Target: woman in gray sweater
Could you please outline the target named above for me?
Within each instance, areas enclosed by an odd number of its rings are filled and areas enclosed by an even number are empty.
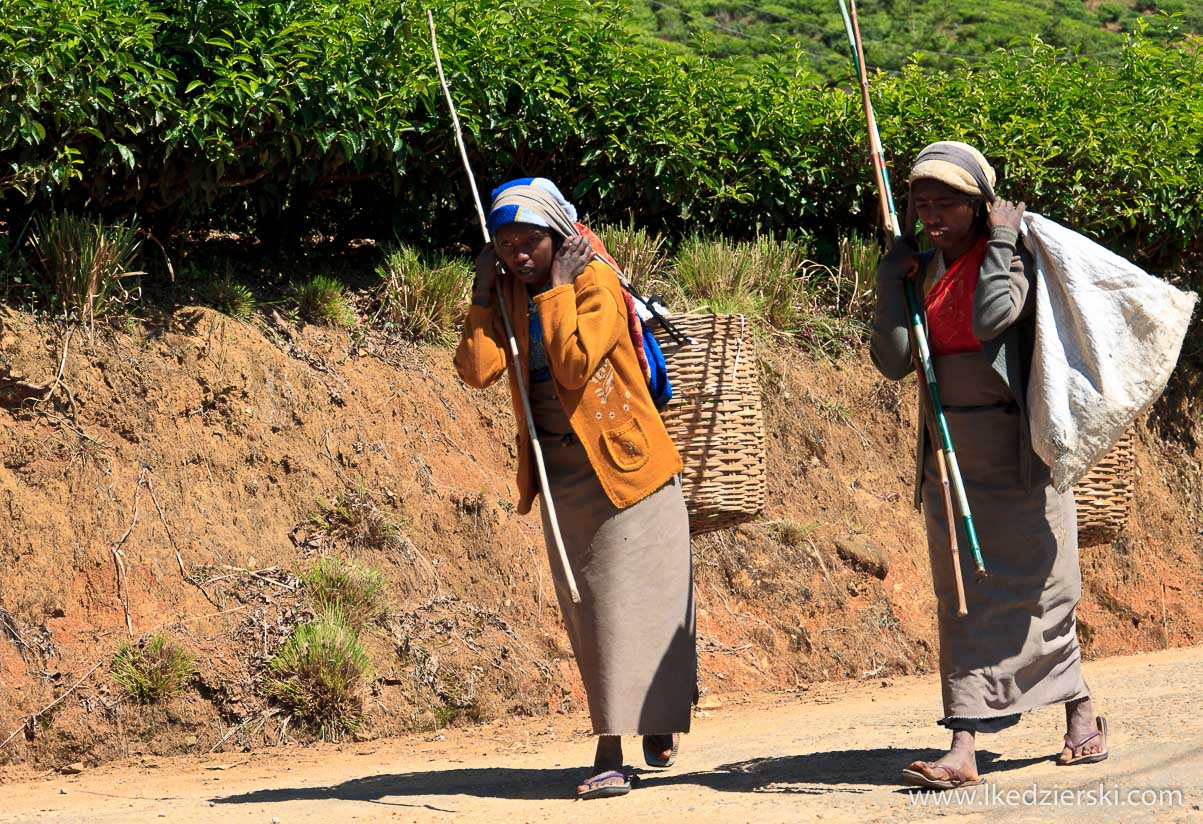
[[[994,197],[995,172],[978,150],[960,142],[938,142],[923,149],[908,176],[910,194],[905,232],[912,232],[917,216],[934,249],[918,254],[911,235],[898,242],[879,267],[871,357],[884,376],[899,381],[913,369],[903,279],[912,277],[921,291],[933,364],[989,575],[965,582],[968,616],[958,617],[947,522],[936,465],[921,406],[914,503],[924,514],[938,615],[944,717],[938,723],[954,731],[949,751],[934,762],[916,761],[902,771],[906,784],[941,789],[980,783],[975,756],[975,734],[995,732],[1017,723],[1022,712],[1054,704],[1065,704],[1067,727],[1058,764],[1094,763],[1107,757],[1105,720],[1096,716],[1083,676],[1074,615],[1081,591],[1073,491],[1059,493],[1051,484],[1048,470],[1032,451],[1026,415],[1026,387],[1032,352],[1035,295],[1033,263],[1018,239],[1024,206]],[[962,531],[957,541],[962,549],[969,543]],[[962,568],[971,569],[971,558],[962,557]]]

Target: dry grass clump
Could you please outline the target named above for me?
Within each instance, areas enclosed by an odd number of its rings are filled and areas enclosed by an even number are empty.
[[[125,288],[124,279],[145,274],[132,268],[140,245],[136,227],[119,223],[106,225],[103,220],[92,221],[85,218],[63,213],[38,215],[30,240],[37,264],[47,277],[52,299],[56,307],[80,322],[92,325],[96,319],[121,314],[126,304],[138,298],[138,290]]]
[[[738,242],[694,235],[682,243],[671,266],[666,272],[662,290],[671,308],[677,311],[707,311],[745,314],[757,330],[791,339],[817,354],[840,356],[864,341],[873,296],[870,270],[876,268],[871,245],[853,237],[843,244],[844,262],[836,269],[809,260],[803,241],[790,237],[780,240],[762,236],[751,242]]]
[[[234,279],[231,275],[227,273],[211,282],[208,289],[208,297],[215,309],[237,320],[244,321],[251,320],[257,307],[257,303],[254,294],[248,286]]]
[[[669,278],[677,293],[677,302],[692,310],[714,311],[720,313],[741,313],[765,329],[789,333],[796,327],[805,304],[803,291],[807,284],[806,274],[811,267],[801,242],[791,239],[779,240],[763,236],[751,242],[734,242],[723,239],[694,236],[685,240],[678,251]]]
[[[876,240],[853,233],[840,240],[839,284],[841,293],[836,296],[836,311],[867,319],[871,316],[875,298],[876,272],[881,256],[881,249]]]
[[[401,245],[390,250],[376,271],[383,281],[380,291],[380,315],[403,336],[411,340],[436,343],[448,343],[455,339],[458,324],[467,301],[472,272],[467,262],[443,257],[424,262],[413,247]]]
[[[815,524],[802,524],[789,519],[783,519],[769,523],[770,533],[778,543],[793,548],[801,547],[817,529]]]
[[[401,524],[377,505],[371,494],[365,491],[352,491],[339,495],[333,502],[317,501],[318,509],[309,516],[309,523],[330,537],[344,542],[354,548],[381,550],[393,548],[399,543],[401,536]]]
[[[306,282],[293,287],[293,296],[301,317],[308,322],[321,325],[336,327],[350,327],[356,325],[357,317],[345,296],[343,283],[329,276],[319,275]]]
[[[783,272],[778,268],[786,256],[759,243],[738,243],[719,238],[693,236],[686,239],[678,250],[669,279],[677,291],[677,302],[694,311],[713,311],[719,313],[740,313],[762,323],[780,314],[781,295],[789,293],[803,258],[799,251],[788,270]],[[760,256],[762,251],[769,251],[767,261]]]
[[[327,611],[313,621],[297,627],[268,664],[268,674],[263,683],[266,695],[287,710],[292,720],[304,727],[313,730],[322,740],[339,740],[344,734],[353,733],[361,727],[364,713],[364,693],[369,679],[370,662],[355,630],[346,625],[339,614]]]
[[[665,250],[665,236],[642,228],[636,228],[632,222],[624,225],[606,225],[599,228],[597,234],[610,254],[622,269],[636,289],[642,292],[650,290],[655,283],[661,279],[668,264],[668,256]]]
[[[386,587],[384,579],[380,572],[371,567],[328,557],[318,561],[302,579],[317,613],[338,615],[348,628],[358,632],[382,615],[386,608]]]
[[[314,620],[296,627],[268,664],[263,690],[267,697],[283,707],[297,724],[313,731],[322,739],[337,740],[347,733],[355,733],[362,725],[364,696],[370,679],[371,663],[358,633],[385,613],[387,592],[383,576],[374,568],[333,558],[322,558],[302,578],[305,590],[317,616]]]
[[[137,644],[122,643],[113,657],[110,668],[113,679],[131,699],[141,704],[155,704],[180,694],[195,675],[195,662],[191,655],[177,645],[169,642],[159,635],[154,635]]]

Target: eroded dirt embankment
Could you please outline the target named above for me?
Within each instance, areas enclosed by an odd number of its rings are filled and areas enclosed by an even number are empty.
[[[367,334],[245,325],[205,309],[185,309],[131,331],[73,335],[62,375],[76,406],[61,391],[43,405],[15,382],[52,383],[62,355],[62,330],[0,307],[0,741],[104,661],[76,691],[0,750],[0,764],[93,763],[137,752],[176,753],[259,746],[307,734],[285,724],[256,688],[264,664],[308,608],[296,577],[324,553],[372,564],[389,580],[389,613],[366,637],[375,672],[364,736],[580,707],[583,699],[555,603],[537,519],[513,515],[513,426],[503,389],[473,393],[455,379],[447,349],[406,346]],[[929,672],[936,666],[934,614],[921,521],[909,506],[914,385],[882,382],[860,354],[835,363],[776,348],[761,353],[768,429],[770,494],[764,521],[695,541],[703,694],[791,687],[806,682]],[[1158,406],[1161,417],[1140,428],[1135,508],[1129,532],[1114,544],[1084,548],[1081,632],[1088,657],[1203,641],[1200,447],[1184,390]],[[201,673],[183,696],[150,709],[121,699],[106,663],[131,630],[135,639],[155,630],[190,649]],[[333,537],[312,516],[335,502],[358,511],[357,532]]]

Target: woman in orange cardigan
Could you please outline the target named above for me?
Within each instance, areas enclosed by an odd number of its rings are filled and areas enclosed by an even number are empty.
[[[463,381],[474,388],[486,388],[508,371],[517,428],[519,512],[525,515],[539,492],[531,444],[519,392],[519,380],[527,387],[562,536],[582,602],[573,604],[561,569],[544,506],[543,527],[559,602],[587,695],[594,734],[599,736],[592,772],[576,789],[582,799],[629,793],[630,779],[624,772],[620,735],[642,735],[645,760],[652,766],[671,766],[679,745],[679,735],[689,730],[696,680],[695,626],[688,519],[679,478],[682,462],[654,405],[632,341],[625,300],[616,273],[597,257],[575,223],[575,210],[549,180],[537,178],[514,181],[495,190],[488,223],[494,241],[479,254],[471,306],[454,362]],[[520,357],[514,368],[495,295],[507,302]]]

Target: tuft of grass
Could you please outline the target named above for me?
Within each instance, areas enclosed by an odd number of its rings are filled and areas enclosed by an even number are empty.
[[[801,243],[792,239],[778,241],[764,236],[750,244],[751,269],[759,290],[762,316],[763,320],[775,329],[789,333],[797,327],[801,311],[800,294],[807,284],[806,273],[813,270],[814,265],[809,262]]]
[[[257,307],[257,302],[253,293],[249,287],[235,280],[229,273],[212,281],[209,287],[209,299],[215,309],[235,319],[242,321],[247,321],[251,320]]]
[[[380,572],[373,568],[328,557],[318,561],[302,579],[316,611],[323,614],[337,615],[346,626],[358,632],[385,612],[386,606],[386,589],[384,579]]]
[[[293,294],[300,315],[306,322],[335,327],[351,327],[356,325],[357,319],[356,314],[347,301],[342,283],[331,277],[319,275],[304,283],[294,287]]]
[[[740,313],[759,316],[755,283],[749,265],[749,256],[743,253],[744,245],[692,235],[683,242],[677,252],[669,279],[677,292],[679,301],[691,310],[708,309],[721,313]]]
[[[401,536],[401,525],[378,506],[367,492],[353,491],[339,495],[331,504],[318,499],[318,509],[310,515],[309,520],[312,525],[331,537],[345,542],[356,548],[383,550],[395,547]]]
[[[464,261],[441,257],[425,262],[412,247],[400,245],[388,251],[383,262],[375,270],[383,281],[380,291],[380,315],[402,335],[410,340],[449,344],[455,338],[457,326],[466,303],[472,276],[471,268]]]
[[[778,543],[793,548],[800,547],[815,531],[817,527],[816,523],[802,524],[786,518],[769,524],[770,532]]]
[[[804,313],[794,333],[794,337],[802,346],[813,354],[836,358],[846,354],[861,345],[867,338],[869,327],[866,322],[856,318],[836,316],[824,311],[817,311],[812,314]]]
[[[821,396],[811,395],[808,390],[807,395],[814,404],[820,418],[834,424],[849,424],[852,418],[852,413],[848,406],[837,399],[829,399]]]
[[[343,734],[356,732],[362,724],[364,692],[370,669],[368,657],[355,631],[346,625],[336,613],[324,613],[310,623],[298,626],[268,664],[268,674],[263,683],[266,695],[285,708],[297,723],[315,731],[323,740],[338,740]]]
[[[788,334],[796,326],[800,308],[799,294],[804,282],[801,278],[807,262],[801,242],[791,239],[779,241],[764,236],[747,243],[695,236],[685,239],[678,251],[670,277],[681,302],[690,309],[706,309],[721,313],[742,313],[760,325]]]
[[[759,330],[792,338],[812,352],[830,357],[841,355],[863,342],[872,301],[872,280],[861,270],[874,264],[868,242],[848,242],[848,273],[808,260],[802,240],[791,237],[779,241],[765,236],[746,243],[696,236],[685,239],[667,276],[665,293],[672,305],[683,309],[745,314]]]
[[[66,213],[38,215],[30,240],[37,263],[47,277],[54,306],[78,321],[90,325],[97,319],[121,314],[128,303],[139,298],[139,289],[126,289],[124,279],[145,274],[132,268],[140,245],[135,225],[127,226],[120,223],[106,225],[103,220],[93,221]]]
[[[662,279],[668,263],[664,236],[658,233],[650,232],[644,228],[636,228],[632,221],[626,224],[606,225],[599,228],[597,233],[607,250],[623,270],[635,288],[641,292],[651,290],[651,285]]]
[[[836,311],[843,309],[847,314],[864,319],[871,317],[875,298],[876,272],[881,256],[881,248],[872,237],[866,238],[855,233],[840,239],[839,285],[836,300]]]
[[[110,667],[113,679],[132,699],[141,704],[156,704],[181,693],[194,676],[196,671],[194,659],[180,647],[167,641],[161,635],[154,635],[137,644],[122,643],[114,655]]]

